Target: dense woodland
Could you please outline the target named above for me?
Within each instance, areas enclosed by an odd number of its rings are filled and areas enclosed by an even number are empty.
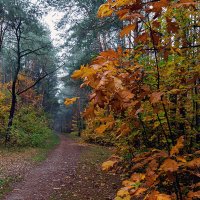
[[[59,132],[73,132],[88,142],[116,148],[115,154],[102,164],[102,170],[123,174],[123,180],[121,188],[116,194],[115,200],[143,199],[147,200],[196,199],[200,198],[200,95],[200,14],[199,0],[77,0],[73,1],[67,0],[41,0],[36,3],[26,0],[0,0],[0,135],[1,145],[14,146],[29,146],[36,147],[44,144],[53,134],[53,129]],[[62,43],[58,48],[53,45],[49,30],[42,21],[42,17],[51,9],[64,13],[57,25]],[[63,77],[58,74],[66,72]],[[62,56],[58,53],[62,51]]]

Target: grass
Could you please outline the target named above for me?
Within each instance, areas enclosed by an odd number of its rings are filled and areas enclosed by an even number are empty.
[[[59,141],[59,136],[55,134],[52,134],[49,138],[46,144],[40,148],[38,148],[39,150],[38,152],[32,159],[34,162],[39,163],[45,160],[48,154],[51,150],[55,148],[56,145],[58,145],[60,140]]]

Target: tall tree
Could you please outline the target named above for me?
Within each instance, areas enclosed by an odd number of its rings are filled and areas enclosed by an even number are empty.
[[[52,46],[48,36],[48,34],[40,23],[38,19],[39,15],[41,14],[39,10],[34,6],[30,4],[26,1],[9,1],[8,14],[7,18],[8,20],[8,24],[9,34],[7,39],[8,43],[7,48],[11,50],[14,58],[14,66],[12,80],[12,87],[11,89],[12,99],[9,117],[8,126],[6,134],[6,143],[10,141],[10,133],[13,122],[17,100],[17,95],[20,95],[36,85],[40,81],[47,76],[49,73],[45,67],[43,66],[39,69],[34,68],[30,61],[30,55],[34,54],[35,55],[44,55],[48,54]],[[17,85],[19,74],[23,72],[27,73],[34,71],[35,81],[32,85],[28,86],[21,91],[17,91]]]

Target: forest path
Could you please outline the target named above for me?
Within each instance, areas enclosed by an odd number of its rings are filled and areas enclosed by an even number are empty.
[[[61,135],[60,138],[60,143],[56,149],[51,152],[46,160],[42,163],[34,168],[24,175],[23,181],[17,183],[13,186],[13,190],[3,199],[8,200],[63,200],[67,199],[71,200],[75,199],[79,200],[83,199],[98,200],[109,199],[113,199],[115,193],[117,188],[117,183],[119,179],[112,175],[105,174],[100,171],[100,167],[99,156],[104,157],[104,152],[98,150],[95,152],[94,148],[86,145],[81,145],[73,140],[65,136]]]

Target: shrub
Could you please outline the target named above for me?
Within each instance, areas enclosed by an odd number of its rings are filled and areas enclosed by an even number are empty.
[[[17,112],[12,129],[11,134],[11,144],[17,146],[23,146],[40,147],[45,146],[46,142],[48,139],[53,133],[51,129],[49,127],[49,122],[45,114],[42,110],[37,110],[34,108],[29,106],[29,107],[22,108]]]

